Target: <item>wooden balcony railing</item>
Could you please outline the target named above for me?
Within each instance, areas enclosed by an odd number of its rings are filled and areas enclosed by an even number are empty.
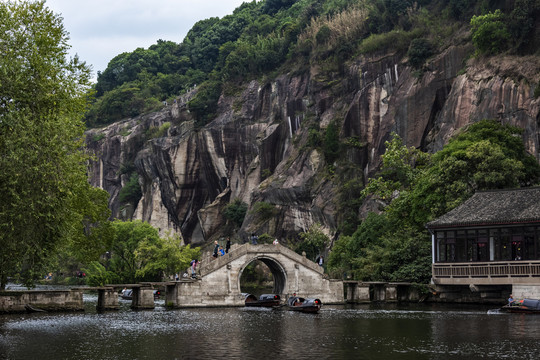
[[[499,285],[520,283],[527,284],[540,283],[540,260],[535,260],[531,261],[517,261],[495,262],[480,262],[458,263],[433,263],[432,270],[433,279],[436,284],[494,284]]]

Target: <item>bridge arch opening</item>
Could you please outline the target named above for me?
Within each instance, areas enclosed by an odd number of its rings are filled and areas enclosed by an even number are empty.
[[[239,273],[238,280],[238,285],[241,290],[242,288],[241,280],[244,272],[249,265],[257,261],[261,262],[268,267],[272,275],[273,285],[272,293],[277,294],[283,294],[286,287],[287,278],[285,270],[281,264],[274,259],[264,256],[259,256],[252,259],[245,264],[241,269]]]

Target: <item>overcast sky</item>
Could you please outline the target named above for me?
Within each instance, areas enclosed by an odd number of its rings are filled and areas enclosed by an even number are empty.
[[[240,4],[251,0],[161,0],[157,1],[147,0],[46,0],[46,4],[53,12],[62,15],[65,29],[70,33],[69,43],[72,47],[72,54],[78,54],[81,60],[92,66],[95,78],[97,71],[105,70],[109,61],[118,54],[132,51],[139,47],[146,48],[156,43],[158,39],[169,40],[178,43],[182,42],[187,33],[197,21],[213,17],[221,17],[231,14]]]

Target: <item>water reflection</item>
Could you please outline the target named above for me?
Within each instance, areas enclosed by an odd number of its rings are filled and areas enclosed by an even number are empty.
[[[535,359],[540,351],[538,317],[534,315],[512,314],[488,314],[488,308],[471,306],[456,307],[437,305],[392,305],[324,306],[319,314],[306,314],[281,310],[249,308],[226,308],[165,310],[163,300],[159,300],[154,311],[130,311],[130,301],[120,300],[121,310],[113,312],[96,313],[97,295],[85,295],[86,312],[61,314],[41,314],[0,315],[0,359],[190,359],[194,358],[205,359],[220,357],[235,359],[298,358],[339,359],[504,359],[512,358]]]

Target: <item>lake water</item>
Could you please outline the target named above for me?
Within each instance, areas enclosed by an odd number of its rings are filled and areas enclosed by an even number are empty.
[[[43,313],[8,315],[0,315],[0,359],[39,359],[211,359],[224,357],[230,359],[448,359],[538,359],[540,355],[540,315],[502,314],[482,306],[450,306],[437,304],[389,305],[324,306],[318,314],[306,314],[282,310],[235,308],[189,309],[165,310],[163,300],[158,301],[156,309],[148,311],[133,311],[129,308],[130,302],[121,300],[121,310],[102,313],[96,312],[97,295],[85,295],[86,311],[75,313]]]

